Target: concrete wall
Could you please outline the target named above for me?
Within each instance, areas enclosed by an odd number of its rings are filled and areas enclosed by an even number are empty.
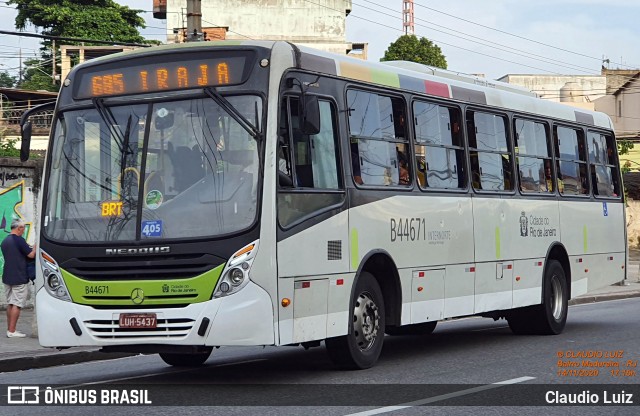
[[[637,78],[629,82],[624,91],[614,95],[609,95],[596,101],[596,111],[606,112],[611,118],[615,127],[616,136],[621,137],[637,137],[640,133],[640,119],[638,116],[640,113],[640,96],[636,93],[640,87],[640,82]]]
[[[0,240],[4,239],[10,232],[11,219],[15,217],[22,218],[26,223],[26,229],[25,236],[28,243],[32,245],[36,242],[36,231],[35,227],[37,223],[36,209],[39,195],[43,163],[42,159],[31,160],[23,163],[18,159],[10,158],[0,158]],[[4,285],[0,285],[0,309],[4,309],[6,305],[6,298],[4,294]],[[5,263],[0,251],[0,274]],[[33,293],[27,306],[33,306]]]
[[[319,0],[312,2],[301,0],[203,0],[202,5],[202,27],[220,26],[229,28],[225,39],[285,40],[300,44],[304,44],[319,49],[345,54],[347,48],[345,24],[346,10],[351,8],[351,0]],[[169,33],[175,28],[186,27],[186,0],[167,0],[167,29]],[[169,34],[167,42],[174,42],[174,36]]]
[[[592,102],[597,99],[604,96],[606,91],[607,81],[605,76],[596,76],[568,75],[564,76],[542,75],[528,75],[508,74],[496,80],[524,87],[536,93],[541,97],[550,101],[560,102],[560,89],[564,87],[568,82],[575,82],[583,92],[580,102]]]
[[[627,202],[626,212],[627,218],[627,235],[629,247],[640,248],[640,201],[633,200],[629,199]]]

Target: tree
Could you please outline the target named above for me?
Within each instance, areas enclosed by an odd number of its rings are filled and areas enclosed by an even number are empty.
[[[15,22],[16,28],[22,30],[31,25],[41,29],[42,34],[54,36],[111,41],[115,43],[156,43],[146,41],[139,33],[138,28],[145,28],[144,19],[138,15],[143,10],[133,10],[126,6],[122,6],[111,0],[8,0],[8,4],[15,5],[18,12]],[[42,59],[25,62],[27,66],[22,75],[23,80],[18,87],[25,89],[58,91],[60,86],[58,80],[54,83],[51,78],[53,61],[52,41],[45,39],[42,43]],[[57,42],[55,54],[59,56],[58,48],[61,42]],[[65,40],[64,44],[75,44]],[[86,45],[91,45],[91,42],[82,42]]]
[[[401,60],[410,61],[446,69],[447,65],[446,59],[439,46],[438,46],[426,38],[422,37],[418,39],[415,35],[404,35],[399,37],[396,41],[390,44],[381,61]]]
[[[42,34],[65,37],[72,37],[119,42],[141,43],[145,40],[139,33],[138,28],[145,28],[144,19],[138,15],[143,10],[133,10],[126,6],[122,6],[111,0],[9,0],[8,4],[16,5],[18,12],[15,22],[16,28],[22,30],[29,24],[43,29]]]
[[[17,85],[19,88],[32,91],[43,90],[54,92],[59,92],[59,83],[53,83],[51,74],[52,68],[52,63],[50,58],[48,59],[29,59],[24,62],[25,67],[22,72],[22,82]]]
[[[16,82],[16,77],[10,76],[8,72],[7,71],[3,71],[1,72],[0,73],[0,87],[5,88],[11,88],[15,86]]]

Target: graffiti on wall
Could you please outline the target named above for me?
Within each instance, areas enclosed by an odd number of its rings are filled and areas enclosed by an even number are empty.
[[[0,241],[4,239],[10,232],[11,221],[15,218],[23,219],[25,222],[25,232],[23,236],[27,241],[33,224],[31,222],[27,222],[18,209],[25,202],[25,181],[23,180],[5,189],[0,190],[0,211],[1,215],[0,220]],[[0,274],[4,265],[4,259],[0,251]]]

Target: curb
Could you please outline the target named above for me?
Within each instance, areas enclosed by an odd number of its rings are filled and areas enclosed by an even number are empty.
[[[631,298],[640,297],[640,291],[632,291],[630,292],[613,293],[603,294],[589,295],[583,296],[573,299],[568,302],[569,306],[591,303],[594,303],[603,301],[624,299]]]
[[[59,351],[61,350],[50,350],[38,351],[29,356],[25,356],[22,352],[12,353],[6,353],[0,361],[0,372],[11,372],[65,365],[74,364],[91,361],[97,361],[128,357],[139,355],[138,353],[104,353],[97,349],[91,350]]]

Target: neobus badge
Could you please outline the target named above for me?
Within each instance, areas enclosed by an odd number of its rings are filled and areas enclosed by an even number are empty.
[[[170,246],[164,246],[162,247],[150,247],[134,248],[130,248],[106,249],[106,255],[129,255],[152,254],[162,254],[170,252]]]

